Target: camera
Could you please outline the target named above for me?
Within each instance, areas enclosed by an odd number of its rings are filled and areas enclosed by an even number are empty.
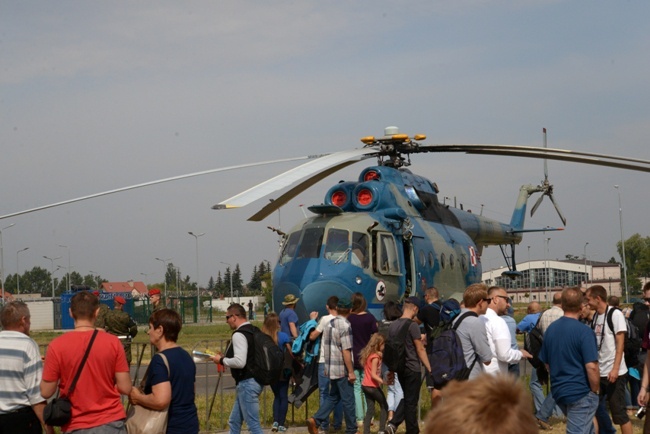
[[[640,408],[639,408],[637,412],[636,413],[636,417],[640,419],[641,419],[645,416],[646,412],[646,407],[644,406]]]

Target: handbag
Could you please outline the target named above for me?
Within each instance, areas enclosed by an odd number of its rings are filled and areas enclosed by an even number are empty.
[[[95,329],[82,360],[71,385],[68,391],[68,397],[56,397],[49,402],[45,407],[43,411],[43,419],[46,424],[52,426],[62,426],[68,423],[71,418],[71,412],[72,406],[69,397],[74,390],[79,377],[87,359],[91,348],[99,330]]]
[[[132,404],[127,412],[126,427],[128,434],[166,434],[168,416],[168,408],[161,410],[154,410],[136,404]],[[168,374],[170,376],[170,370],[168,360],[162,352],[156,353],[161,356],[167,368]],[[143,389],[148,372],[148,368],[141,383],[141,389]]]

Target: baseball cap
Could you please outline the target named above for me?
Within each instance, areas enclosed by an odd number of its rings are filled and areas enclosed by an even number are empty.
[[[419,308],[421,308],[423,303],[418,297],[412,296],[407,298],[404,301],[404,303],[407,303],[412,304]]]

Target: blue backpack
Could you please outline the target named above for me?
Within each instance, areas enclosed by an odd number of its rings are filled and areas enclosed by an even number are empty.
[[[468,367],[465,361],[462,345],[456,330],[463,320],[469,316],[477,317],[477,313],[469,311],[459,316],[455,324],[447,323],[439,336],[434,339],[430,353],[429,358],[431,366],[431,374],[435,387],[439,389],[452,380],[466,380],[474,366],[476,360]]]
[[[440,336],[443,331],[449,329],[452,322],[460,313],[461,309],[459,302],[452,298],[443,302],[442,304],[436,303],[431,305],[435,308],[439,310],[439,324],[431,328],[430,334],[430,338],[434,340]]]

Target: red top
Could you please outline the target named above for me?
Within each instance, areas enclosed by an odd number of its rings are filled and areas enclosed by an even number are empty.
[[[70,423],[62,427],[63,432],[95,427],[126,418],[126,414],[120,399],[120,395],[114,384],[115,372],[129,372],[124,350],[117,337],[100,330],[94,342],[71,397],[72,415]],[[66,396],[94,331],[90,330],[81,332],[69,332],[53,340],[48,347],[45,360],[42,379],[46,381],[55,382],[60,379],[60,396]]]
[[[372,360],[378,359],[376,374],[377,376],[381,377],[381,373],[382,357],[380,353],[373,353],[368,357],[364,366],[364,377],[362,382],[362,386],[372,387],[379,388],[380,386],[376,381],[372,379],[371,375],[372,369]]]

